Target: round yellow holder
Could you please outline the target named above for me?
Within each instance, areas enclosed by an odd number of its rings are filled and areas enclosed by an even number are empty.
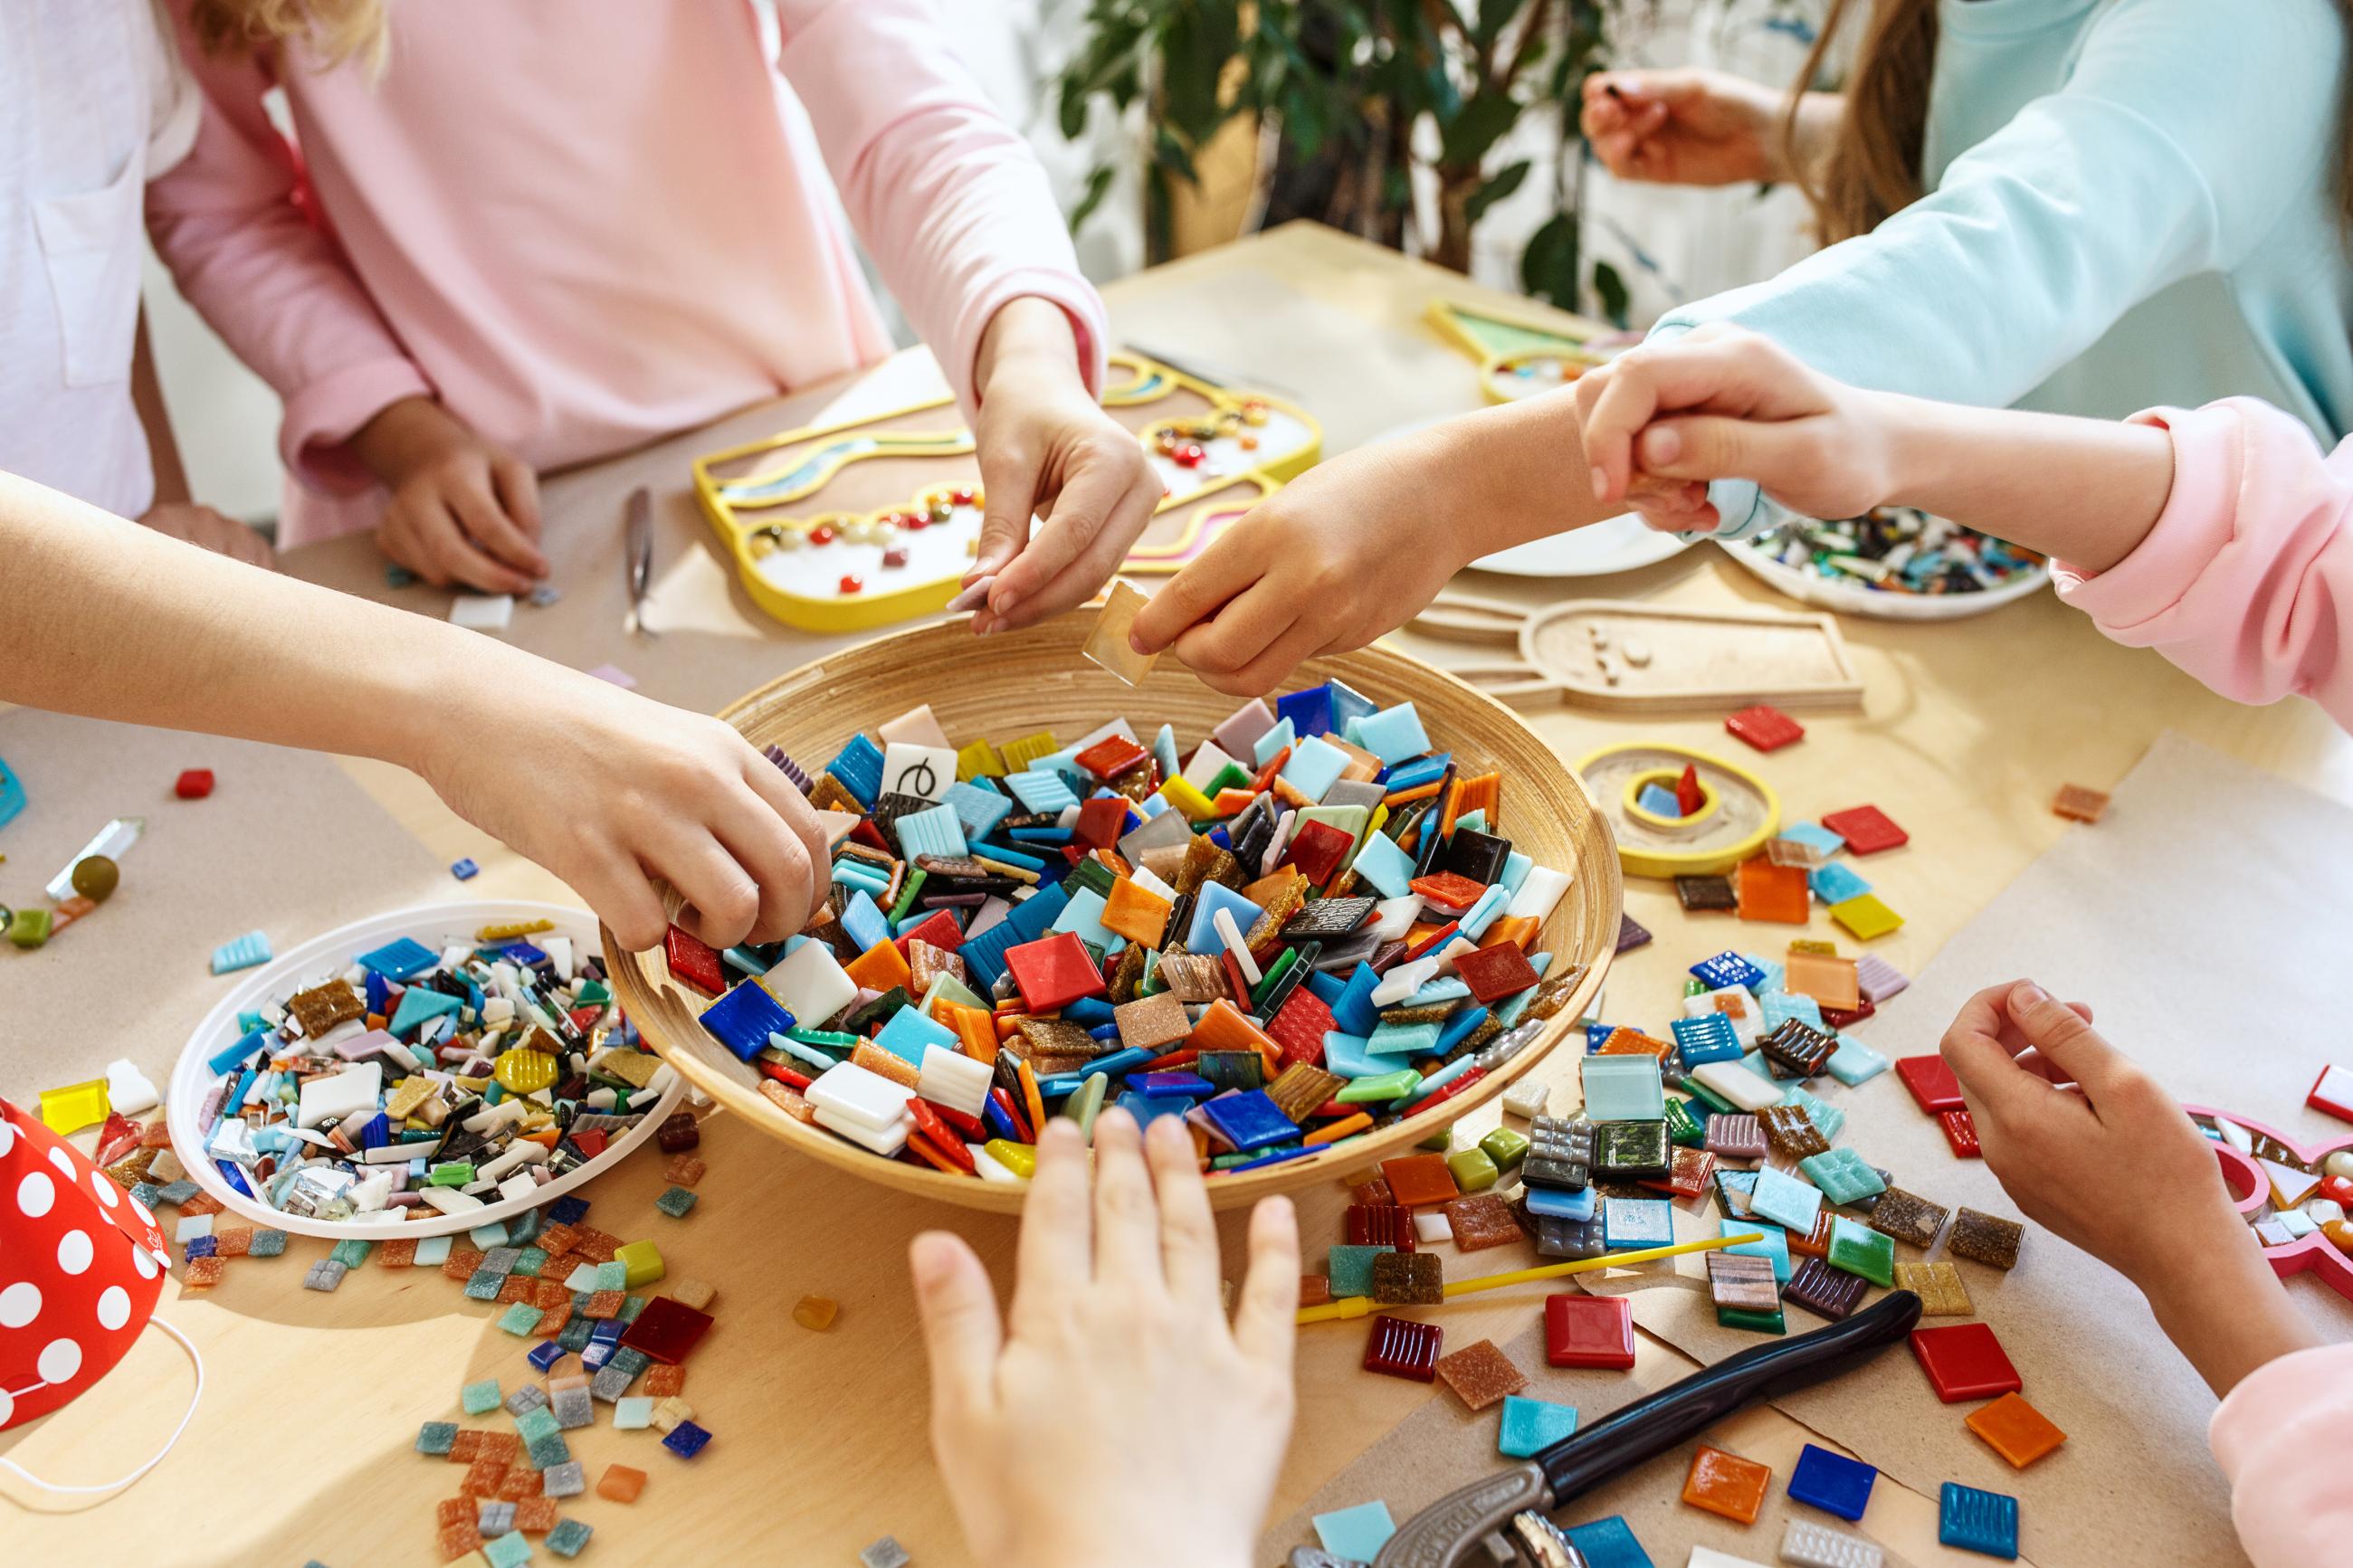
[[[1758,853],[1779,825],[1778,795],[1760,777],[1711,754],[1665,743],[1626,742],[1593,751],[1575,765],[1591,797],[1610,820],[1626,875],[1656,878],[1720,874]],[[1670,817],[1640,805],[1642,788],[1654,783],[1672,790],[1686,766],[1695,768],[1703,803],[1690,816]]]

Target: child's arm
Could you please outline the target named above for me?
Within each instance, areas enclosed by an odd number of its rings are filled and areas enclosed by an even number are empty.
[[[306,174],[263,106],[271,81],[255,58],[208,56],[194,43],[182,18],[181,52],[206,97],[201,124],[189,155],[146,190],[148,232],[183,292],[243,361],[284,400],[279,452],[290,473],[319,494],[351,497],[381,482],[390,498],[378,542],[391,558],[438,586],[454,582],[493,592],[525,593],[549,568],[536,543],[540,526],[535,478],[526,465],[476,435],[442,407],[423,374],[387,327],[334,239],[311,219]]]
[[[1266,694],[1304,658],[1362,647],[1417,615],[1457,571],[1487,553],[1617,514],[1623,508],[1596,500],[1572,403],[1564,389],[1467,415],[1320,463],[1252,510],[1155,593],[1131,629],[1131,643],[1142,654],[1171,650],[1210,686],[1240,695]]]
[[[2010,405],[2102,339],[2130,307],[2189,277],[2231,271],[2265,244],[2279,245],[2283,217],[2315,200],[2315,175],[2336,160],[2346,30],[2337,5],[2312,0],[2232,8],[2224,44],[2211,0],[2131,0],[2098,7],[2058,83],[1949,163],[1928,191],[1867,234],[1817,252],[1773,278],[1669,311],[1652,330],[1658,340],[1714,321],[1748,327],[1792,348],[1810,364],[1851,384],[1994,407]],[[1745,535],[1786,521],[1744,484],[1719,485],[1717,531]],[[2313,266],[2338,266],[2332,239]]]
[[[2104,1040],[2089,1022],[2089,1010],[2061,1004],[2030,981],[1991,986],[1971,997],[1943,1037],[1942,1053],[1964,1090],[1989,1167],[2026,1215],[2126,1275],[2145,1294],[2162,1329],[2219,1395],[2264,1363],[2317,1342],[2264,1259],[2251,1228],[2232,1205],[2211,1144],[2155,1079]]]
[[[1090,1205],[1087,1154],[1075,1121],[1055,1117],[1040,1131],[1036,1173],[1024,1207],[1014,1299],[1003,1321],[985,1267],[957,1235],[933,1231],[915,1237],[911,1260],[932,1375],[934,1453],[976,1560],[1026,1568],[1247,1568],[1282,1467],[1293,1415],[1293,1352],[1299,1267],[1295,1217],[1287,1198],[1263,1199],[1250,1217],[1248,1269],[1230,1325],[1222,1304],[1219,1237],[1193,1146],[1180,1118],[1158,1118],[1143,1139],[1126,1111],[1112,1108],[1096,1121],[1094,1192]]]
[[[195,504],[155,369],[142,306],[135,334],[131,382],[132,400],[146,437],[153,484],[150,507],[138,520],[142,526],[253,565],[274,568],[276,557],[269,542],[256,531],[210,507]]]
[[[12,476],[0,475],[0,624],[8,628],[10,655],[0,662],[0,700],[96,717],[386,760],[419,773],[457,813],[564,879],[634,951],[658,944],[668,924],[652,876],[666,879],[690,903],[680,921],[716,945],[776,939],[799,930],[822,886],[828,849],[813,812],[789,782],[725,723],[650,701],[472,632],[260,571],[186,546]]]
[[[2353,1531],[2353,1486],[2342,1467],[2343,1434],[2353,1420],[2353,1344],[2325,1347],[2271,1268],[2220,1179],[2213,1148],[2159,1085],[2092,1028],[2087,1009],[2061,1005],[2029,981],[1995,985],[1973,996],[1943,1038],[1943,1055],[1961,1083],[1988,1164],[2025,1215],[2121,1271],[2142,1289],[2161,1328],[2223,1402],[2211,1423],[2210,1443],[2233,1489],[2232,1513],[2244,1548],[2258,1568],[2292,1568],[2337,1560]]]
[[[849,218],[973,421],[987,500],[985,528],[969,582],[994,575],[977,631],[1027,624],[1082,603],[1108,579],[1158,504],[1162,490],[1135,437],[1097,407],[1109,328],[1101,298],[1080,272],[1066,225],[1033,150],[994,107],[953,52],[928,0],[783,0],[780,65],[807,110]],[[1032,539],[1032,516],[1047,514]]]
[[[1845,386],[1811,370],[1767,340],[1736,329],[1712,328],[1632,353],[1576,384],[1598,493],[1621,496],[1636,473],[1685,485],[1685,494],[1662,498],[1670,520],[1707,512],[1702,481],[1729,476],[1754,481],[1778,501],[1813,516],[1852,516],[1887,502],[1915,506],[2054,557],[2061,594],[2119,643],[2151,647],[2226,697],[2255,703],[2301,692],[2353,728],[2353,447],[2324,458],[2300,423],[2259,403],[2237,398],[2193,411],[2161,410],[2120,423],[1957,406]],[[1662,501],[1633,497],[1649,512]]]

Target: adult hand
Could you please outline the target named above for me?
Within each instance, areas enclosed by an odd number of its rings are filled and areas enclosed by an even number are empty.
[[[491,593],[525,594],[551,570],[538,544],[541,524],[536,477],[527,463],[480,437],[430,398],[412,396],[387,405],[353,436],[351,447],[391,493],[377,535],[385,555],[435,586],[461,584]]]

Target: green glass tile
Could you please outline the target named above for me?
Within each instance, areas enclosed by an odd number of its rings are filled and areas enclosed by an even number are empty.
[[[1500,1170],[1508,1171],[1517,1168],[1528,1151],[1530,1140],[1512,1129],[1498,1127],[1481,1139],[1478,1147],[1484,1152]]]
[[[1720,1325],[1727,1328],[1757,1331],[1778,1335],[1786,1333],[1785,1313],[1778,1308],[1768,1312],[1720,1307],[1715,1310]]]
[[[1483,1191],[1495,1185],[1500,1173],[1497,1164],[1482,1148],[1472,1148],[1453,1152],[1447,1157],[1446,1164],[1462,1193],[1474,1193]]]
[[[1689,1100],[1669,1099],[1666,1103],[1664,1119],[1671,1142],[1679,1146],[1696,1147],[1704,1143],[1705,1135],[1704,1118],[1694,1115]]]
[[[1827,1261],[1834,1268],[1870,1280],[1884,1288],[1894,1284],[1894,1240],[1842,1215],[1833,1218]]]

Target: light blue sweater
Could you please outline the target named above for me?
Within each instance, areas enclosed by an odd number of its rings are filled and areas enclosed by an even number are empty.
[[[1822,372],[1852,384],[1955,402],[2119,418],[2142,408],[2252,394],[2299,416],[2328,444],[2353,430],[2353,247],[2339,218],[2338,89],[2348,40],[2331,0],[1943,0],[1923,166],[1929,194],[1866,235],[1825,249],[1771,279],[1672,310],[1652,331],[1655,338],[1727,320],[1769,336]],[[1722,537],[1746,537],[1788,518],[1745,480],[1712,486]]]

